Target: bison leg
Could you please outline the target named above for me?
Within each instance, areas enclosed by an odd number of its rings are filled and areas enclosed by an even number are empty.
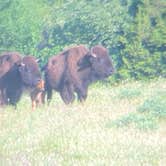
[[[41,97],[41,103],[44,104],[45,104],[45,92],[46,91],[42,92]]]
[[[42,100],[43,94],[43,92],[38,89],[35,89],[30,93],[32,105],[32,110],[35,110],[36,107],[42,104],[43,104],[43,98]]]
[[[3,105],[3,100],[2,91],[0,91],[0,105]]]
[[[32,103],[32,111],[34,111],[36,107],[36,101],[33,100]]]
[[[5,89],[1,89],[0,94],[0,104],[3,105],[7,104],[8,102],[7,103],[6,90]]]
[[[77,96],[79,101],[82,102],[86,100],[87,96],[87,87],[82,87],[84,86],[77,88],[76,89]]]
[[[65,84],[61,90],[60,93],[62,100],[66,103],[64,104],[69,104],[73,102],[75,98],[73,88],[71,85],[67,84],[68,85]]]
[[[20,100],[22,93],[22,88],[18,88],[20,89],[6,89],[6,95],[9,100],[9,102],[8,103],[12,105],[16,106],[16,103]]]
[[[47,96],[47,104],[49,105],[52,98],[52,88],[48,82],[46,78],[45,83],[45,88],[44,86],[45,91],[43,93],[42,97],[43,105],[45,103],[44,100],[45,100],[45,96]]]
[[[47,99],[48,105],[49,105],[52,98],[52,88],[47,88],[46,91],[47,95]]]

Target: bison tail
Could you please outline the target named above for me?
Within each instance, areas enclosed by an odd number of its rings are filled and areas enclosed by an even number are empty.
[[[44,87],[45,91],[44,93],[47,97],[47,102],[49,105],[52,98],[52,90],[51,85],[50,87],[47,81],[45,81],[45,89]]]
[[[47,95],[47,101],[49,105],[52,98],[52,89],[47,89],[46,93]]]

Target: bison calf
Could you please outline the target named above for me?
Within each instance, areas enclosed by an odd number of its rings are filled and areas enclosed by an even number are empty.
[[[33,110],[39,105],[44,104],[44,82],[42,79],[36,86],[34,90],[31,92],[30,97],[31,95],[32,106],[32,110]]]

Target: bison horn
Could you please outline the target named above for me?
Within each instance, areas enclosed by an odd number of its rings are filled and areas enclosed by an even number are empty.
[[[36,59],[37,64],[38,63],[41,62],[41,59],[37,58],[39,59]]]
[[[93,52],[93,48],[91,48],[91,56],[94,56],[92,57],[97,58],[97,55]]]
[[[97,57],[96,54],[92,53],[91,55],[95,58]]]

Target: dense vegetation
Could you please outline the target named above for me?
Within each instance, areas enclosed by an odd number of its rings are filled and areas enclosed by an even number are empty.
[[[152,78],[158,76],[166,76],[166,20],[166,0],[83,0],[34,0],[0,0],[0,52],[7,50],[14,50],[19,51],[24,54],[32,54],[42,59],[44,64],[47,61],[48,57],[60,51],[65,47],[72,45],[81,43],[90,46],[97,44],[102,44],[109,48],[110,54],[112,55],[117,71],[113,78],[115,80],[132,78],[137,79]]]

